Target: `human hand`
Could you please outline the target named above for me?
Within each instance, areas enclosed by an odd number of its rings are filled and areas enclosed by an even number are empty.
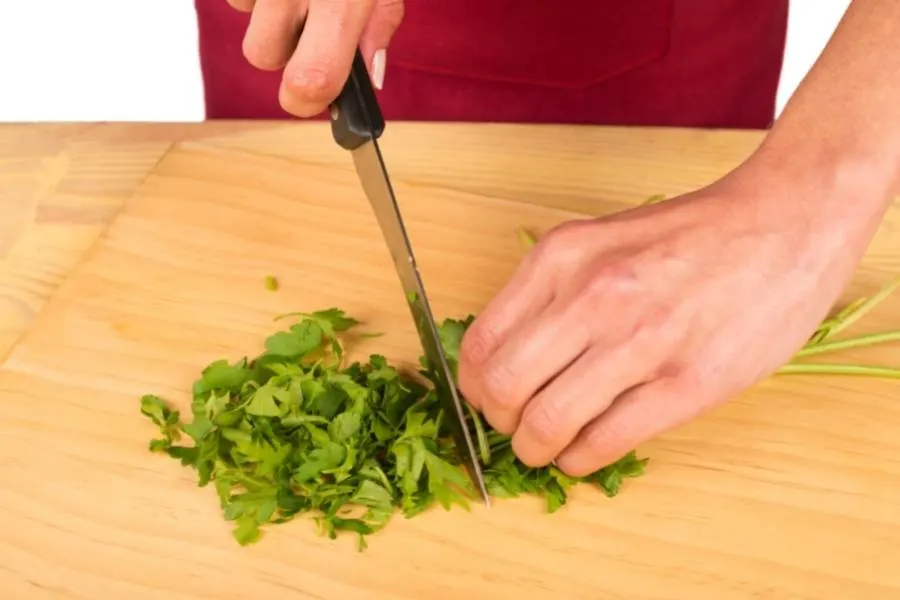
[[[312,117],[322,112],[336,98],[348,77],[357,47],[361,50],[375,87],[380,89],[383,82],[387,46],[403,17],[404,7],[403,0],[227,0],[235,9],[252,13],[243,44],[243,53],[252,65],[263,70],[284,69],[279,94],[279,102],[284,110],[299,117]]]
[[[527,256],[512,279],[471,325],[462,343],[459,376],[460,391],[496,430],[512,436],[512,448],[523,463],[536,467],[553,462],[571,476],[585,475],[611,463],[644,441],[740,393],[787,362],[808,339],[847,283],[866,245],[852,238],[844,220],[816,216],[813,190],[778,182],[777,176],[741,170],[705,189],[659,204],[642,207],[607,217],[566,223],[547,234]],[[795,200],[806,192],[810,203]]]

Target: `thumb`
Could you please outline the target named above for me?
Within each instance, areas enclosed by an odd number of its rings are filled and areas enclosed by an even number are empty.
[[[360,49],[368,67],[374,86],[378,89],[383,88],[386,64],[386,51],[395,32],[399,26],[404,16],[404,0],[377,0],[369,21],[360,39]]]

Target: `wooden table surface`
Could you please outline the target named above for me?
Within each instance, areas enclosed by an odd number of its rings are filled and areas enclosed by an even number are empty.
[[[897,382],[817,377],[775,377],[730,404],[640,449],[652,459],[648,472],[611,501],[590,490],[578,490],[569,506],[551,517],[530,499],[500,502],[491,511],[436,511],[409,521],[396,519],[359,555],[349,542],[321,540],[307,520],[272,528],[255,547],[237,548],[209,490],[197,488],[188,471],[145,450],[153,428],[136,410],[141,393],[160,393],[186,409],[190,382],[209,360],[255,352],[279,312],[340,306],[391,335],[362,343],[356,353],[380,352],[401,363],[416,358],[416,339],[382,243],[346,155],[334,146],[321,124],[211,123],[196,125],[25,125],[0,127],[0,401],[0,598],[76,598],[515,598],[733,599],[742,598],[887,598],[900,596],[900,400]],[[571,217],[620,210],[657,193],[674,195],[710,182],[737,164],[761,139],[757,133],[631,129],[391,124],[383,146],[438,313],[451,317],[478,310],[503,283],[521,255],[513,231],[518,224],[542,230]],[[891,209],[846,298],[869,293],[900,271],[900,211]],[[881,329],[900,322],[900,298],[875,312],[862,328]],[[897,365],[897,346],[843,355]],[[261,279],[272,272],[283,281],[278,294],[265,290]]]
[[[247,124],[181,124],[165,125],[76,123],[72,124],[0,124],[0,289],[0,361],[7,355],[58,286],[167,151],[176,142],[214,135],[218,132],[238,132],[248,128]]]

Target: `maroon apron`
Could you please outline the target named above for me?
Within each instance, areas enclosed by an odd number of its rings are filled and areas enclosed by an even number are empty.
[[[773,119],[787,26],[788,0],[561,0],[553,4],[537,0],[406,0],[406,15],[387,52],[385,87],[378,95],[386,119],[750,128],[767,128]],[[263,72],[249,65],[240,51],[249,16],[232,9],[225,0],[196,0],[207,118],[291,118],[277,104],[280,72]]]

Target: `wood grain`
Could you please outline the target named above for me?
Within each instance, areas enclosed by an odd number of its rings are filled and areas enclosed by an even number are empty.
[[[639,450],[652,458],[648,472],[612,501],[589,489],[578,489],[567,508],[551,516],[534,500],[501,501],[489,510],[434,512],[410,520],[396,519],[359,554],[352,538],[327,541],[305,520],[270,528],[260,544],[238,548],[220,515],[214,490],[197,488],[190,472],[145,450],[154,429],[137,411],[141,393],[159,393],[186,409],[190,384],[207,361],[257,352],[279,312],[340,306],[386,336],[357,342],[355,356],[378,352],[407,363],[417,358],[416,339],[386,250],[348,161],[319,124],[215,132],[174,145],[39,315],[0,371],[0,393],[5,408],[0,430],[0,583],[4,598],[255,599],[428,599],[486,598],[677,600],[892,598],[900,594],[900,406],[897,382],[817,377],[773,378],[731,403]],[[394,127],[385,140],[386,154],[437,314],[451,317],[479,310],[511,273],[522,254],[513,230],[523,224],[541,231],[572,216],[615,211],[657,192],[672,194],[704,184],[733,166],[754,147],[752,134],[419,125]],[[900,210],[893,208],[846,297],[871,292],[900,270]],[[900,320],[900,297],[874,313],[863,328],[883,328]],[[883,364],[898,363],[897,346],[854,354]],[[262,281],[267,274],[279,277],[281,290],[270,293]]]
[[[91,124],[58,124],[54,125],[0,125],[0,232],[0,361],[29,327],[46,301],[117,211],[172,143],[167,139],[147,139],[147,129],[129,129],[124,126],[106,128]]]
[[[224,131],[264,130],[272,124],[247,123],[184,124],[163,125],[70,123],[48,124],[0,124],[0,282],[0,364],[62,281],[172,144],[177,141],[216,135]]]

